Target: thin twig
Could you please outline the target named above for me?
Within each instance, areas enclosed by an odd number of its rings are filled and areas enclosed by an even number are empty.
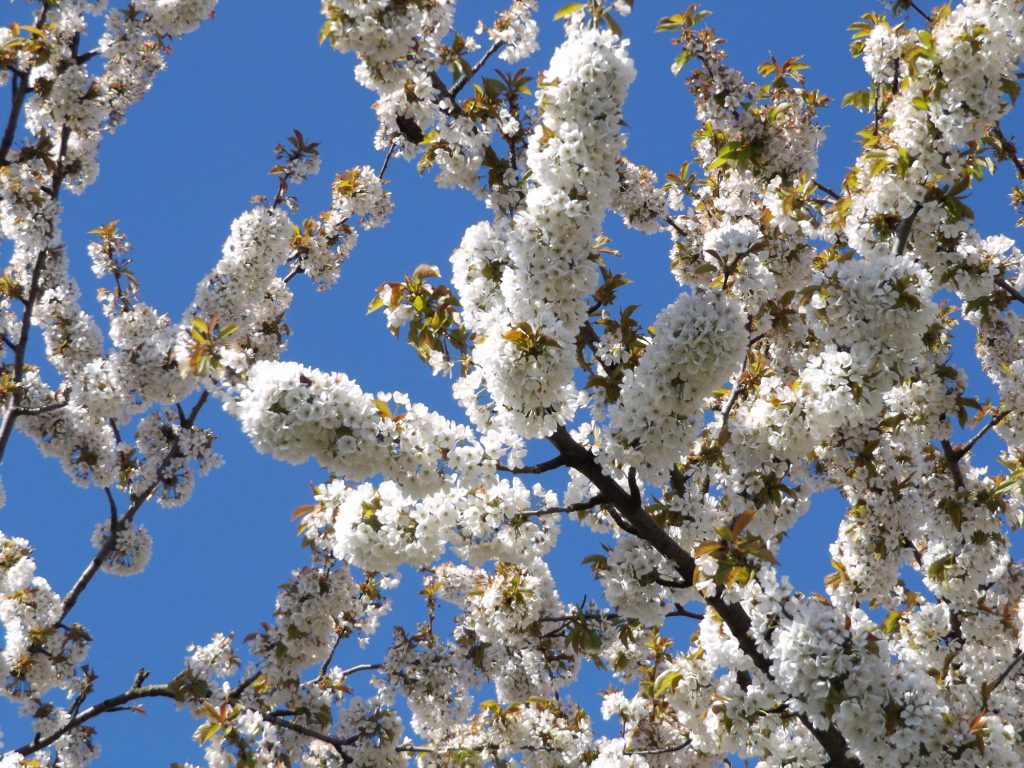
[[[66,723],[46,737],[41,737],[37,734],[32,742],[14,750],[15,753],[28,756],[48,747],[72,730],[100,715],[109,712],[124,711],[127,703],[141,699],[158,697],[167,698],[175,698],[175,694],[171,690],[170,685],[151,685],[142,687],[134,687],[121,694],[111,697],[96,704],[70,719]]]
[[[65,407],[69,404],[67,400],[55,402],[42,406],[31,408],[23,408],[19,407],[14,409],[15,416],[32,416],[45,414]]]
[[[397,147],[396,143],[392,142],[389,147],[383,161],[380,169],[377,175],[381,179],[383,180],[391,159]]]
[[[909,216],[901,221],[897,227],[895,233],[897,237],[896,255],[901,256],[905,253],[914,223],[923,206],[923,203],[918,202]]]
[[[595,507],[605,503],[604,497],[599,494],[586,501],[580,502],[571,505],[551,507],[539,510],[525,511],[518,513],[517,516],[526,518],[537,516],[537,517],[555,514],[588,511]]]
[[[821,183],[816,179],[811,183],[820,190],[825,193],[829,196],[834,200],[839,200],[842,196],[829,187]]]
[[[923,17],[922,18],[930,24],[934,23],[933,18],[922,9],[912,0],[907,0],[907,5]]]
[[[333,660],[333,658],[343,638],[341,633],[338,631],[331,649],[321,666],[317,675],[317,679],[323,678],[326,674]]]
[[[157,467],[156,480],[140,493],[132,496],[131,504],[120,519],[116,519],[116,507],[112,507],[112,516],[111,532],[103,545],[86,567],[62,601],[62,612],[59,620],[63,621],[73,608],[81,595],[99,571],[103,563],[113,550],[116,543],[116,532],[118,528],[132,521],[139,510],[149,499],[160,484],[159,479],[170,460],[178,455],[179,440],[177,436],[169,445],[167,454]],[[209,391],[204,389],[185,420],[180,426],[180,433],[191,429],[200,411],[209,398]],[[113,498],[109,488],[107,488],[108,499],[113,503]]]
[[[286,719],[281,715],[273,713],[262,714],[262,719],[277,726],[328,744],[333,747],[345,764],[350,764],[354,761],[345,749],[356,741],[355,736],[348,739],[342,739],[320,732],[308,727]]]
[[[504,41],[495,41],[476,64],[471,68],[469,72],[463,75],[460,79],[455,82],[450,90],[450,95],[453,100],[459,93],[480,70],[484,67],[488,60],[504,46]]]
[[[681,743],[670,747],[643,749],[638,750],[632,749],[623,749],[623,755],[651,756],[675,753],[687,748],[691,745],[691,741],[688,739]]]
[[[971,451],[982,437],[990,430],[996,426],[1012,412],[1011,409],[997,414],[974,436],[966,443],[954,451],[954,456],[958,462]]]
[[[988,688],[986,699],[1009,677],[1013,670],[1021,661],[1024,656],[1024,651],[1018,649],[1014,654],[1010,662],[1007,666],[993,682]]]

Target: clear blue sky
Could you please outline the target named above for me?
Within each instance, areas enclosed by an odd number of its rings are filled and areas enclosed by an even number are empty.
[[[175,45],[167,69],[121,129],[102,143],[100,179],[80,198],[67,196],[63,231],[86,298],[97,288],[85,252],[88,230],[115,218],[131,240],[143,298],[177,320],[201,278],[216,261],[231,220],[246,209],[252,194],[274,194],[274,179],[267,175],[275,145],[296,128],[321,144],[323,174],[295,189],[308,216],[326,207],[333,172],[382,160],[373,147],[372,95],[352,82],[353,59],[316,45],[320,3],[273,0],[221,0],[215,20]],[[201,482],[190,504],[177,510],[147,506],[139,518],[155,537],[153,560],[143,575],[126,579],[101,574],[71,615],[95,635],[89,662],[100,675],[98,693],[105,696],[128,688],[136,669],[144,665],[159,683],[179,672],[187,644],[206,642],[214,632],[234,630],[241,638],[271,616],[277,585],[306,560],[290,519],[293,508],[310,500],[309,485],[325,478],[316,466],[289,467],[256,454],[229,419],[211,407],[200,420],[218,431],[226,466]],[[400,389],[456,418],[446,380],[433,378],[411,350],[388,334],[381,316],[363,314],[376,284],[408,274],[419,262],[446,264],[465,227],[488,215],[466,192],[437,189],[407,164],[393,161],[388,174],[396,208],[390,227],[364,234],[333,291],[317,295],[304,280],[295,281],[296,299],[287,321],[294,331],[285,358],[348,373],[368,391]],[[818,176],[836,188],[856,154],[855,133],[867,118],[837,104],[844,93],[866,85],[862,67],[849,57],[847,26],[879,3],[844,0],[721,0],[706,4],[735,64],[749,74],[772,53],[779,59],[802,53],[810,65],[809,84],[837,98],[823,116],[828,135]],[[16,437],[1,471],[9,503],[0,513],[0,529],[31,540],[42,574],[60,592],[66,591],[92,555],[91,529],[108,514],[101,490],[78,490],[65,480],[56,462],[41,460],[28,439]],[[690,157],[689,142],[695,124],[686,86],[667,69],[674,55],[670,36],[652,32],[659,17],[682,9],[687,3],[642,0],[624,26],[640,73],[626,108],[630,157],[663,175]],[[189,737],[196,723],[163,700],[147,704],[148,717],[114,713],[94,722],[104,751],[98,765],[114,768],[203,760]],[[623,302],[644,304],[642,320],[649,321],[679,290],[668,274],[668,237],[640,237],[609,227],[623,255],[620,268],[635,280]],[[835,504],[817,503],[783,548],[782,568],[805,591],[820,591],[840,512]],[[592,545],[569,530],[558,550],[561,597],[570,601],[596,591],[587,571],[576,566]],[[974,199],[982,233],[1013,233],[1004,177]],[[528,64],[536,73],[560,38],[560,27],[547,22],[564,2],[541,0],[542,53]],[[463,0],[456,27],[468,34],[479,16],[490,19],[495,0]],[[26,734],[9,704],[0,701],[0,722],[8,748],[22,743]],[[0,23],[29,20],[30,8],[20,0],[0,1]],[[968,350],[957,357],[975,383],[984,381]],[[1024,121],[1016,114],[1006,126],[1024,139]]]

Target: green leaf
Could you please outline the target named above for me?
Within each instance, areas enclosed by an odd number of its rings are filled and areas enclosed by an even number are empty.
[[[556,12],[552,20],[558,20],[569,16],[583,9],[586,4],[582,2],[574,2],[566,5]]]
[[[893,610],[886,616],[882,622],[881,627],[885,634],[891,634],[897,629],[901,615],[899,611]]]
[[[677,55],[670,68],[673,75],[677,75],[685,68],[692,56],[692,52],[688,49],[684,49]]]
[[[200,727],[197,733],[199,744],[202,745],[216,734],[221,728],[221,723],[211,722]]]
[[[678,681],[682,676],[681,672],[676,669],[668,669],[657,676],[654,685],[652,695],[655,698],[662,694],[670,688],[674,688]]]

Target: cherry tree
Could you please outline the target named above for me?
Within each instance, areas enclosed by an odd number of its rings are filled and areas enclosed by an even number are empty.
[[[1024,161],[1004,121],[1022,86],[1024,1],[970,0],[929,10],[898,0],[852,25],[852,51],[866,69],[865,88],[843,99],[865,113],[857,163],[830,186],[817,169],[825,95],[809,87],[801,59],[771,60],[750,76],[730,67],[707,13],[693,5],[657,25],[678,51],[670,65],[692,94],[700,129],[657,170],[630,162],[622,111],[636,70],[620,25],[632,0],[573,2],[556,12],[564,37],[537,72],[521,63],[538,52],[537,0],[517,0],[473,30],[455,31],[455,0],[323,0],[321,43],[354,58],[356,80],[375,94],[378,157],[336,175],[321,213],[303,218],[294,188],[320,169],[319,144],[297,131],[277,148],[276,195],[257,198],[231,225],[221,253],[178,320],[146,302],[131,266],[131,243],[115,222],[97,226],[87,256],[101,287],[102,319],[84,308],[61,233],[62,193],[80,194],[97,178],[97,149],[164,69],[170,44],[215,15],[215,0],[36,0],[24,21],[0,29],[0,77],[12,100],[0,143],[0,231],[9,261],[0,281],[0,459],[17,429],[79,485],[103,490],[91,561],[63,595],[38,573],[29,541],[0,533],[0,691],[32,725],[30,740],[2,745],[0,766],[85,766],[99,755],[105,719],[142,706],[187,708],[208,766],[713,766],[741,759],[762,766],[1016,766],[1024,762],[1024,573],[1010,546],[1024,519],[1024,343],[1022,254],[1009,236],[980,234],[966,198],[1002,165],[1024,185]],[[141,574],[153,543],[143,521],[148,506],[180,506],[221,460],[204,417],[216,406],[230,414],[256,449],[284,462],[319,464],[314,496],[295,513],[309,563],[293,572],[260,622],[196,640],[176,677],[151,683],[144,671],[119,695],[99,697],[88,657],[91,635],[74,610],[99,573]],[[413,161],[425,178],[485,202],[489,215],[466,230],[448,268],[425,264],[407,276],[386,275],[369,307],[439,376],[449,377],[460,415],[444,414],[401,392],[369,392],[349,376],[285,359],[293,281],[331,290],[362,232],[386,224],[393,210],[386,169]],[[645,328],[618,296],[628,281],[603,231],[613,216],[665,248],[678,295]],[[779,545],[818,494],[833,489],[846,501],[822,595],[793,588]],[[601,544],[579,567],[598,595],[581,603],[552,576],[560,532],[585,527]],[[398,623],[380,655],[357,659],[389,610],[400,581],[423,601],[423,622]],[[977,331],[976,358],[999,392],[983,403],[950,355],[957,323]],[[576,702],[572,687],[584,672],[605,679],[599,712]],[[980,440],[997,442],[998,472],[971,461]],[[1014,187],[1010,203],[1024,214],[1024,190]]]

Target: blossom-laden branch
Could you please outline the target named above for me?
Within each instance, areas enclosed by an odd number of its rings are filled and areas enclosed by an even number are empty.
[[[697,569],[696,561],[645,511],[636,493],[625,489],[606,475],[591,453],[577,442],[563,429],[558,429],[549,439],[571,467],[584,475],[619,512],[628,523],[630,531],[647,542],[674,565],[683,584],[693,586],[693,575]],[[764,675],[771,678],[772,663],[760,650],[751,633],[752,624],[750,619],[739,605],[727,601],[722,592],[706,597],[707,604],[714,609],[726,624],[744,652]],[[823,729],[814,726],[808,717],[802,713],[797,716],[837,767],[861,765],[850,753],[849,747],[834,724]]]
[[[79,304],[57,225],[60,189],[84,189],[95,175],[94,143],[148,87],[169,38],[195,27],[213,2],[137,0],[127,12],[109,11],[101,58],[118,66],[94,78],[78,48],[82,18],[46,25],[1,52],[17,113],[26,114],[26,147],[13,152],[14,129],[0,137],[0,217],[22,205],[30,223],[0,288],[9,316],[0,458],[16,421],[79,482],[104,488],[110,516],[94,533],[97,554],[62,600],[36,572],[26,541],[0,537],[0,601],[10,643],[3,692],[49,718],[26,751],[92,746],[89,720],[147,697],[173,696],[206,720],[196,732],[211,761],[247,764],[399,762],[424,754],[477,763],[536,752],[567,766],[712,761],[727,753],[828,765],[915,764],[923,754],[1015,766],[1020,652],[1019,570],[1010,558],[1008,528],[1020,519],[1021,322],[1006,306],[1020,296],[1020,254],[1008,239],[978,237],[963,199],[998,159],[1021,163],[999,126],[1016,92],[1024,31],[1021,2],[972,0],[929,16],[902,0],[892,9],[917,12],[930,26],[920,31],[871,13],[853,29],[871,86],[847,101],[874,115],[860,157],[838,191],[816,182],[822,96],[808,86],[799,57],[764,62],[754,82],[727,65],[721,42],[695,6],[660,22],[676,36],[698,112],[693,161],[660,188],[653,173],[623,158],[622,114],[634,67],[616,20],[632,3],[596,0],[563,8],[565,38],[533,88],[526,70],[481,77],[489,62],[519,60],[536,49],[535,0],[513,0],[492,25],[479,27],[488,47],[456,33],[453,1],[378,4],[325,0],[323,40],[360,57],[359,80],[376,92],[381,173],[364,166],[335,177],[329,210],[295,224],[293,187],[320,166],[319,149],[297,132],[277,150],[277,193],[235,220],[221,259],[201,283],[179,326],[140,302],[117,223],[102,226],[90,252],[96,272],[114,278],[103,304],[114,350]],[[143,671],[126,693],[86,708],[96,674],[81,664],[89,634],[64,622],[100,569],[134,574],[148,558],[148,535],[134,520],[145,502],[182,503],[197,473],[213,467],[212,435],[194,425],[208,392],[218,394],[259,451],[296,464],[313,457],[331,476],[295,514],[312,560],[282,584],[271,620],[246,639],[251,665],[229,635],[190,649],[186,670],[168,686],[146,686]],[[442,270],[424,264],[402,283],[383,283],[374,301],[393,332],[408,322],[411,342],[436,373],[462,367],[454,391],[470,422],[461,424],[398,393],[368,393],[347,376],[280,360],[292,281],[304,273],[321,289],[333,284],[358,235],[391,213],[382,175],[397,154],[486,199],[491,215],[468,230],[452,258],[453,289],[432,284]],[[607,268],[606,210],[636,230],[672,236],[671,272],[683,288],[646,329],[614,301],[628,278]],[[838,489],[849,504],[833,544],[825,597],[798,594],[778,572],[778,547],[819,490]],[[349,638],[373,635],[401,567],[420,568],[427,616],[414,627],[397,626],[383,662],[336,666]],[[550,564],[568,512],[600,537],[601,551],[586,558],[605,600],[565,604]],[[561,692],[593,661],[625,687],[604,692],[602,710],[622,720],[622,739],[595,738],[587,715]],[[1002,401],[981,407],[950,357],[953,320],[943,294],[978,331],[978,356]],[[1007,479],[972,465],[971,451],[993,430],[1003,439]],[[51,391],[28,356],[33,323],[62,384]],[[662,630],[669,616],[698,622],[692,641],[678,650]],[[950,437],[954,418],[965,426],[973,409],[992,418],[961,446]],[[545,438],[558,455],[530,464],[528,439]],[[45,58],[15,54],[38,36],[48,41]],[[908,590],[901,569],[917,569],[927,594]],[[357,695],[346,678],[369,671],[368,696]],[[52,688],[71,692],[67,710],[44,702]],[[880,622],[863,612],[865,604],[889,611]],[[51,14],[73,13],[73,4],[45,4]],[[405,708],[417,743],[401,735]]]
[[[119,529],[132,524],[135,517],[143,505],[152,498],[162,481],[158,479],[132,497],[129,506],[122,515],[118,514],[116,502],[109,488],[104,489],[107,496],[110,509],[109,535],[105,539],[102,545],[62,601],[61,622],[67,617],[85,590],[117,547]],[[179,451],[181,436],[191,430],[202,409],[209,399],[209,391],[203,390],[188,414],[181,419],[177,436],[167,445],[167,453],[157,468],[156,475],[160,478],[165,470],[181,455]]]
[[[149,685],[140,687],[134,687],[122,693],[104,700],[82,711],[45,737],[38,736],[30,743],[13,750],[13,752],[26,756],[34,754],[51,746],[67,734],[95,718],[106,713],[125,711],[139,711],[137,707],[125,706],[135,701],[152,698],[176,698],[176,694],[169,685]]]

